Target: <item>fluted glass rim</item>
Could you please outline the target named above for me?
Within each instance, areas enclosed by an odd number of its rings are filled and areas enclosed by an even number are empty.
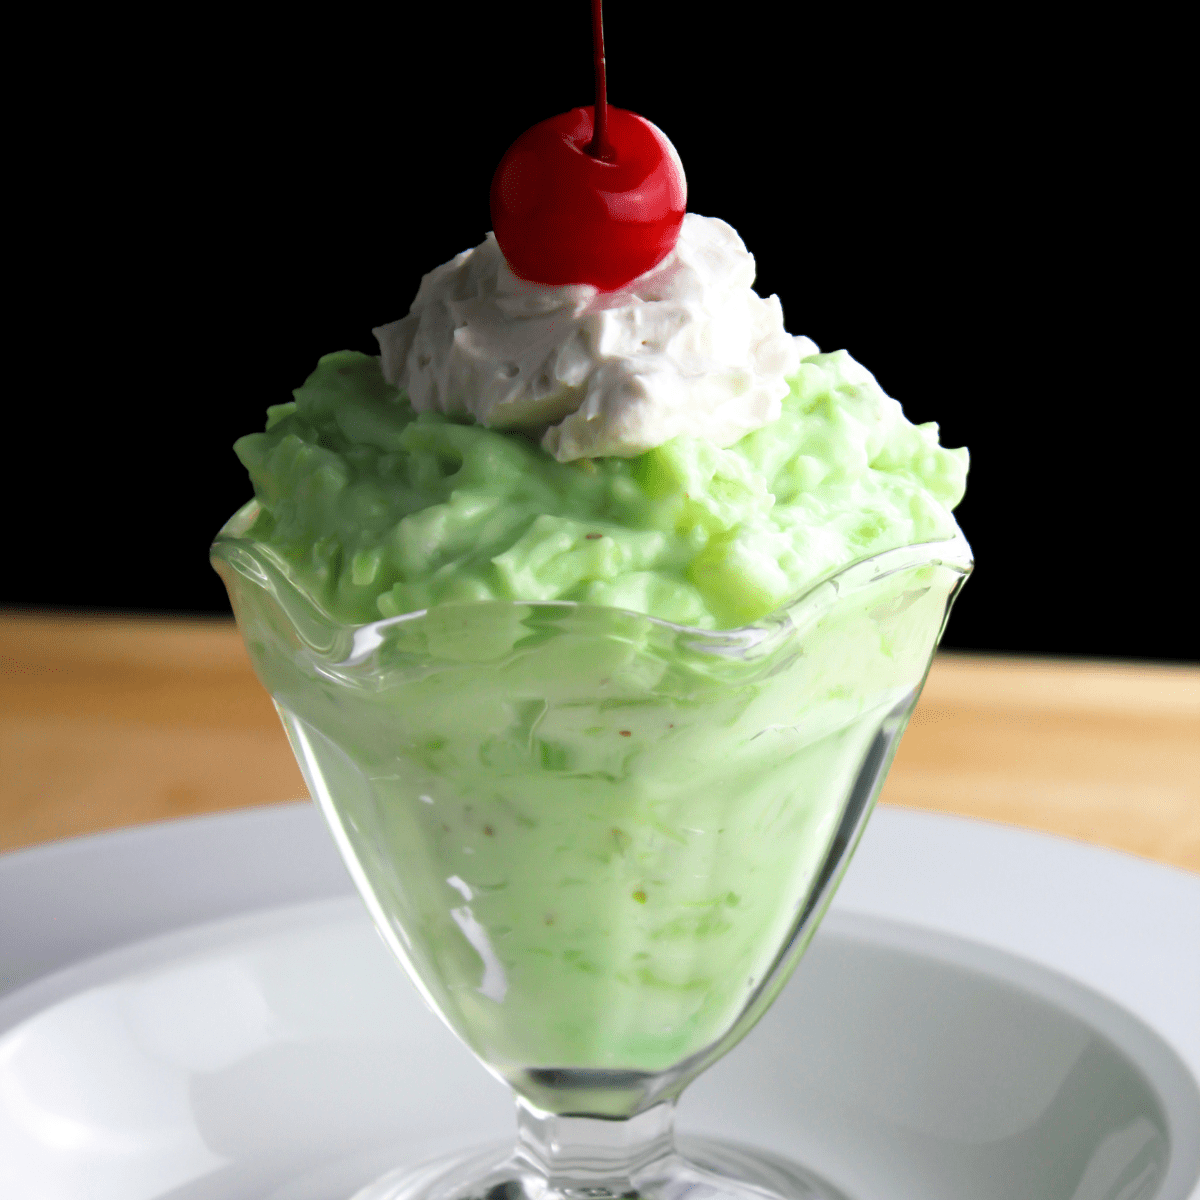
[[[810,619],[845,598],[895,574],[923,566],[943,566],[966,578],[974,568],[973,550],[960,529],[951,538],[912,543],[855,559],[823,574],[772,611],[744,625],[726,629],[713,629],[680,624],[636,610],[567,600],[520,600],[452,601],[368,622],[345,622],[334,615],[300,582],[291,564],[267,542],[244,535],[262,510],[259,500],[251,499],[223,525],[209,549],[212,563],[223,562],[237,570],[236,558],[252,545],[305,606],[313,610],[335,636],[329,652],[308,644],[307,651],[335,666],[349,669],[363,664],[384,642],[387,631],[415,623],[435,612],[474,610],[495,613],[518,610],[617,616],[646,623],[669,635],[686,637],[688,650],[730,658],[757,657]]]

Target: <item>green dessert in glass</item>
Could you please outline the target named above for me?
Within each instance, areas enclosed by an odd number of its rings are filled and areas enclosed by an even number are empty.
[[[492,238],[426,277],[408,318],[377,330],[383,355],[328,354],[290,402],[269,410],[267,429],[236,444],[256,491],[213,547],[258,675],[274,697],[303,771],[379,929],[433,1009],[519,1097],[521,1143],[516,1154],[381,1182],[363,1196],[555,1195],[585,1184],[601,1193],[741,1195],[740,1185],[712,1172],[731,1161],[715,1146],[701,1169],[670,1150],[670,1109],[685,1084],[745,1034],[784,984],[826,907],[881,784],[971,557],[950,511],[963,495],[967,452],[941,448],[935,425],[913,426],[857,362],[784,333],[779,302],[752,293],[753,261],[728,225],[682,213],[671,249],[622,287],[544,283],[517,277]],[[799,1169],[756,1182],[796,1196],[823,1194]]]

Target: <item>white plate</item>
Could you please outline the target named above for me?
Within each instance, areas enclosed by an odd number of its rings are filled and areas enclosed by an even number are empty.
[[[508,1095],[422,1006],[379,942],[348,887],[314,811],[298,806],[185,822],[47,847],[0,859],[0,957],[9,980],[27,983],[0,1000],[0,1196],[50,1198],[335,1200],[389,1167],[512,1132]],[[794,1156],[857,1197],[904,1200],[1179,1200],[1200,1195],[1200,878],[1070,842],[949,818],[885,810],[876,814],[837,903],[790,986],[756,1031],[685,1094],[679,1127],[721,1134]],[[155,932],[160,935],[29,982],[32,974]]]

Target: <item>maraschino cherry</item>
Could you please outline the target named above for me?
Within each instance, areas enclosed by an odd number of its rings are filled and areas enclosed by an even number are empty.
[[[602,290],[616,290],[661,262],[677,243],[686,205],[686,182],[678,155],[663,133],[640,115],[607,105],[601,0],[591,0],[596,88],[594,108],[581,107],[541,122],[525,132],[508,148],[493,177],[490,196],[491,217],[496,238],[510,268],[522,279],[551,285],[590,284]]]

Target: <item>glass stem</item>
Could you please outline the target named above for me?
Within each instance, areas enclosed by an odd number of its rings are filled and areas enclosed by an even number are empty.
[[[542,1112],[518,1097],[518,1152],[555,1187],[585,1187],[618,1197],[630,1191],[631,1176],[673,1152],[674,1101],[664,1102],[629,1119],[555,1115]]]

